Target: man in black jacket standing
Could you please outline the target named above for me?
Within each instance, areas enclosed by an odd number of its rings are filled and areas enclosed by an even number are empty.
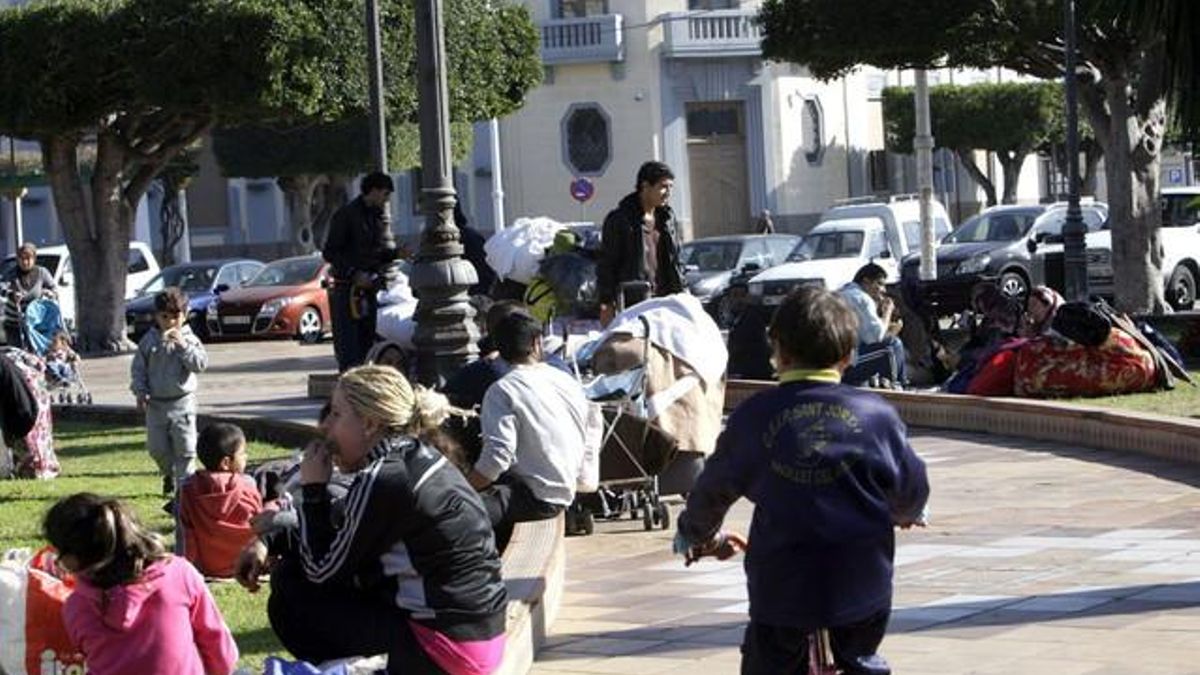
[[[668,204],[673,186],[675,175],[665,163],[650,160],[641,166],[637,175],[635,191],[624,197],[615,209],[605,217],[602,234],[602,250],[597,272],[602,321],[607,322],[614,314],[622,283],[633,281],[649,282],[652,297],[684,291],[684,276],[680,261],[680,238],[673,212]]]
[[[360,186],[361,194],[334,213],[322,253],[325,260],[331,264],[333,281],[328,291],[333,331],[335,355],[340,372],[362,364],[375,338],[376,315],[378,307],[376,294],[384,286],[384,270],[397,258],[397,249],[384,208],[394,189],[393,178],[379,171],[364,176]]]

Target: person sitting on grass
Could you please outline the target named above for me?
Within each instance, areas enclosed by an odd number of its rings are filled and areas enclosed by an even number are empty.
[[[297,555],[282,558],[271,572],[268,614],[271,625],[284,647],[300,659],[314,663],[359,656],[388,655],[388,673],[449,673],[453,675],[484,675],[497,669],[503,653],[507,598],[487,511],[464,477],[440,452],[415,438],[422,430],[437,426],[449,411],[445,397],[412,387],[393,367],[366,365],[342,374],[333,394],[325,441],[309,444],[301,462],[302,503],[299,508],[301,543]],[[252,592],[268,563],[266,547],[256,542],[243,551],[236,576]],[[328,485],[335,465],[352,478],[341,523],[335,525]]]
[[[923,522],[923,511],[929,492],[925,466],[908,443],[905,426],[892,406],[874,393],[840,383],[841,375],[851,361],[857,339],[857,323],[852,309],[834,293],[805,285],[789,294],[777,311],[768,332],[780,372],[779,385],[749,398],[732,413],[678,520],[675,549],[691,562],[702,555],[730,556],[740,539],[720,532],[724,517],[733,503],[744,496],[755,504],[746,562],[750,621],[742,640],[742,675],[807,674],[809,636],[821,629],[829,630],[835,662],[845,675],[877,675],[890,672],[877,653],[891,613],[895,525],[906,527]]]
[[[244,473],[247,459],[246,439],[241,428],[228,422],[208,425],[200,434],[197,443],[198,457],[204,468],[185,480],[180,490],[180,519],[184,541],[184,554],[202,574],[212,577],[232,577],[239,553],[254,536],[250,520],[262,510],[263,503],[253,479]]]
[[[201,575],[185,560],[167,552],[157,535],[143,527],[126,504],[89,493],[79,493],[60,500],[45,514],[43,534],[57,551],[59,565],[76,576],[76,586],[61,612],[69,638],[84,655],[89,675],[204,675],[232,673],[238,658],[238,648]]]

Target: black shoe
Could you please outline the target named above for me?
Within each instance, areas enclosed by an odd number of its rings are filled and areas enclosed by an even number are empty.
[[[172,476],[163,476],[162,481],[162,497],[170,497],[174,492],[174,482]]]

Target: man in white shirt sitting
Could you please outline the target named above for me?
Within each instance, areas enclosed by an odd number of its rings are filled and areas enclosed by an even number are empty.
[[[513,368],[489,388],[484,397],[480,415],[483,449],[469,476],[470,483],[480,492],[497,535],[498,545],[506,544],[513,523],[555,517],[571,504],[584,455],[587,402],[580,384],[562,370],[542,362],[541,325],[526,312],[515,312],[499,322],[493,336],[501,356]]]
[[[857,368],[875,354],[884,351],[890,352],[892,361],[891,378],[899,384],[907,383],[905,347],[898,337],[903,325],[893,301],[885,292],[887,272],[876,263],[868,263],[857,271],[852,281],[837,291],[854,311],[858,320],[858,343],[855,361],[843,376],[843,381],[849,384],[863,384],[855,380]]]

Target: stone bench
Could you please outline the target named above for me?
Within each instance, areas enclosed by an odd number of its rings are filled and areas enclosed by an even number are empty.
[[[530,671],[537,652],[542,646],[560,608],[565,580],[564,517],[560,515],[555,519],[516,524],[509,544],[502,557],[502,573],[508,593],[507,622],[507,640],[505,656],[497,675],[522,675]]]

